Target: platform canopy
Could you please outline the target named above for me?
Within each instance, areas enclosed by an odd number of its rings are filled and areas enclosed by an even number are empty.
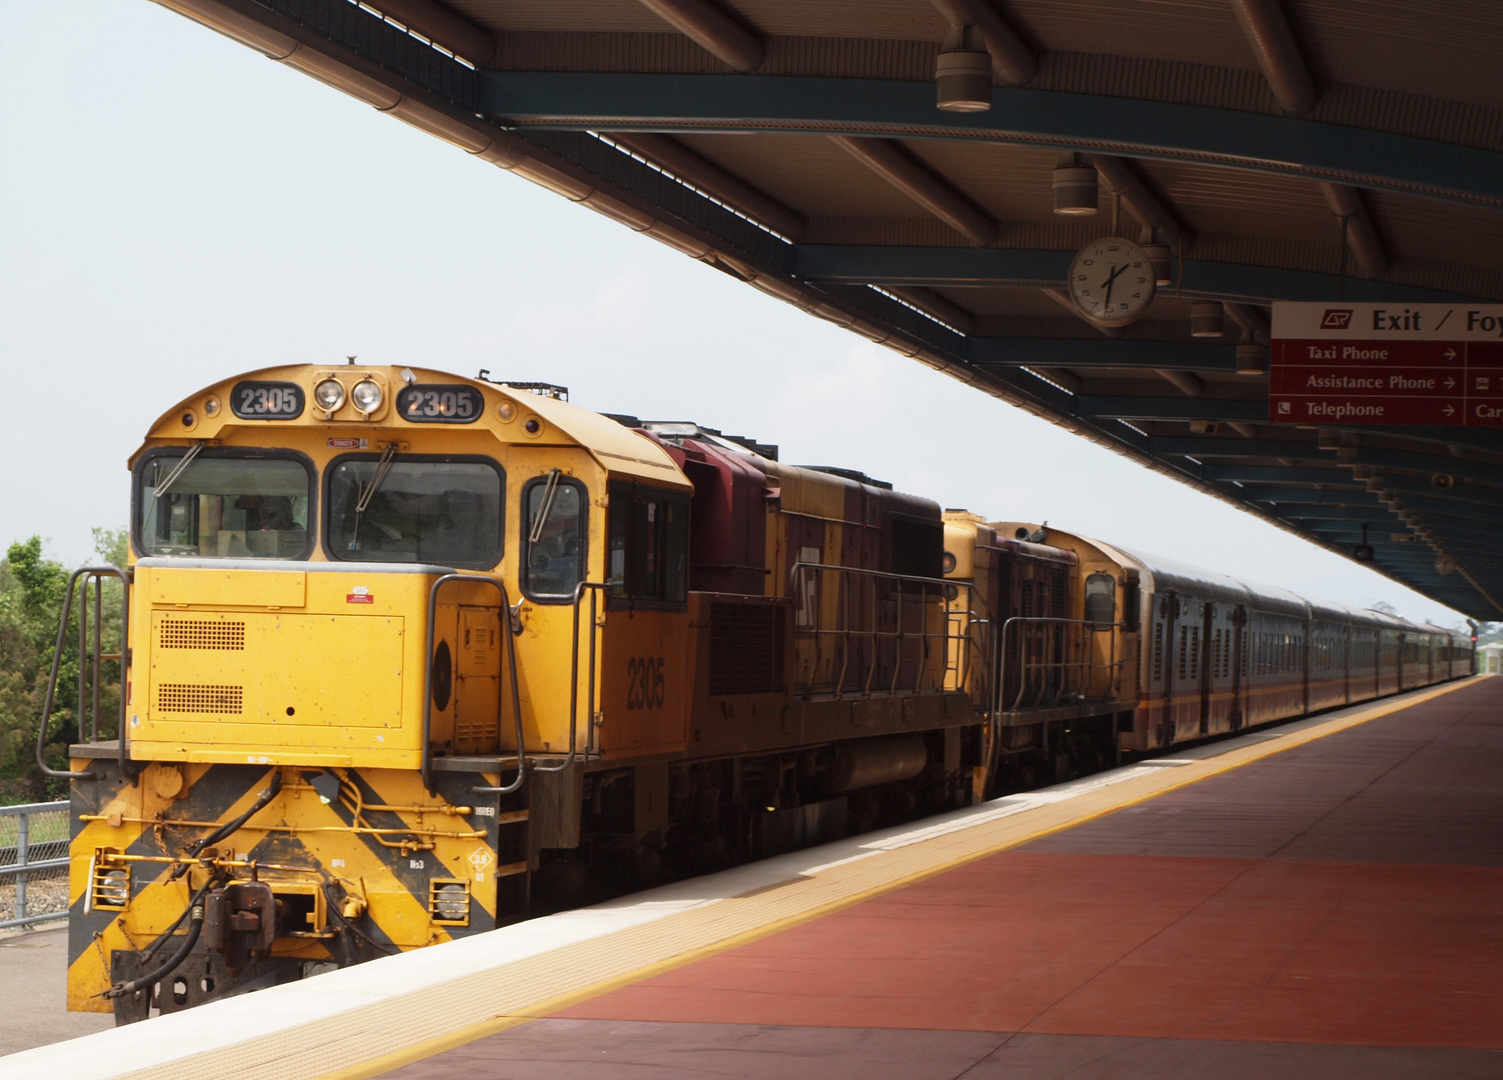
[[[1351,558],[1365,538],[1375,569],[1477,619],[1503,619],[1503,432],[1495,428],[1270,425],[1266,365],[1257,345],[1267,345],[1272,301],[1503,302],[1503,17],[1495,0],[1406,5],[1373,0],[446,0],[159,0],[174,9],[801,308],[877,341]],[[1063,291],[1071,256],[1087,242],[1113,234],[1166,249],[1167,278],[1146,314],[1124,330],[1104,330],[1078,316]],[[1223,325],[1221,337],[1192,337],[1192,305],[1204,316]],[[938,64],[960,74],[943,88],[955,110],[939,108]],[[1055,182],[1065,202],[1096,213],[1056,214]]]

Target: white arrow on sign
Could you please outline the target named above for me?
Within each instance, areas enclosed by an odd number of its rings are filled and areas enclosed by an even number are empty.
[[[1456,358],[1456,351],[1452,348],[1448,348],[1444,355],[1448,360]]]
[[[1454,409],[1451,405],[1446,405],[1443,410],[1444,415],[1448,417],[1454,414]]]
[[[1448,377],[1444,384],[1447,389],[1455,387],[1455,379]]]

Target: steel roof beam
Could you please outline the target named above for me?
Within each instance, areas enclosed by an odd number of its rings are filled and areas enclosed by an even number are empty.
[[[1306,443],[1289,440],[1246,440],[1238,438],[1221,438],[1205,436],[1154,436],[1149,439],[1147,449],[1156,455],[1172,454],[1192,456],[1196,458],[1209,457],[1270,458],[1306,458],[1318,460],[1326,456],[1314,443]]]
[[[1146,228],[1160,232],[1176,255],[1181,251],[1185,230],[1178,218],[1146,184],[1132,165],[1124,158],[1107,155],[1093,155],[1092,161],[1109,190],[1122,198],[1124,207]]]
[[[981,247],[989,246],[997,237],[999,223],[927,166],[913,157],[894,140],[875,138],[855,138],[831,136],[832,141],[900,192]]]
[[[1365,466],[1375,469],[1404,469],[1429,475],[1443,474],[1484,483],[1496,482],[1499,474],[1498,466],[1443,456],[1366,447],[1343,447],[1339,453],[1338,463],[1347,467]]]
[[[1360,192],[1354,187],[1322,181],[1320,187],[1329,208],[1343,223],[1345,244],[1355,260],[1360,276],[1371,279],[1381,278],[1388,270],[1388,259]]]
[[[434,0],[370,0],[370,6],[395,21],[480,68],[489,64],[495,57],[497,45],[496,35]]]
[[[1452,517],[1503,521],[1503,501],[1463,500],[1440,497],[1432,498],[1387,490],[1377,491],[1334,486],[1277,488],[1270,486],[1244,489],[1244,497],[1253,502],[1287,505],[1297,504],[1381,507],[1398,516],[1413,514],[1424,516],[1432,513]],[[1398,496],[1397,506],[1391,500],[1392,494]]]
[[[966,360],[975,367],[991,367],[1140,368],[1171,367],[1178,370],[1195,370],[1209,372],[1232,372],[1236,369],[1234,348],[1226,345],[1193,341],[1166,342],[1130,339],[1111,340],[1096,338],[1006,338],[976,337],[965,342]],[[1266,418],[1266,404],[1261,415]]]
[[[1079,396],[1084,388],[1083,380],[1067,370],[1050,367],[1038,367],[1021,369],[1037,376],[1065,389],[1073,395]]]
[[[964,335],[969,336],[975,332],[976,316],[968,310],[927,288],[896,286],[883,290],[899,298],[903,303],[908,304]]]
[[[760,37],[708,0],[639,0],[639,2],[737,72],[744,73],[753,71],[761,66],[765,57],[765,51]]]
[[[1089,326],[1102,336],[1111,339],[1119,338],[1123,331],[1120,327],[1108,326],[1089,318],[1077,307],[1063,288],[1047,288],[1040,290],[1042,294],[1068,312],[1075,318]]]
[[[1007,84],[1020,85],[1031,81],[1037,72],[1037,57],[996,10],[988,0],[931,0],[952,26],[974,26],[992,59],[994,72]]]
[[[1267,345],[1271,342],[1271,328],[1269,320],[1260,309],[1248,304],[1235,302],[1226,302],[1223,306],[1227,315],[1245,331],[1250,341],[1258,344]]]
[[[924,138],[993,140],[1132,157],[1195,161],[1503,207],[1503,152],[1349,126],[1195,105],[1022,88],[994,88],[990,111],[958,114],[936,109],[933,82],[796,76],[761,76],[751,80],[726,75],[479,71],[477,112],[521,125],[573,129],[725,132],[761,129],[832,135],[866,134]]]
[[[888,286],[1062,288],[1074,253],[1067,250],[1035,249],[802,244],[794,250],[791,271],[808,280],[839,281]],[[1341,278],[1336,274],[1204,260],[1185,259],[1178,291],[1189,297],[1236,301],[1337,300],[1341,293]],[[1346,282],[1346,301],[1404,303],[1427,302],[1478,303],[1478,298],[1385,282],[1356,279]]]
[[[1426,532],[1408,543],[1415,544],[1419,550],[1442,548],[1473,551],[1485,557],[1496,558],[1499,554],[1496,543],[1496,528],[1480,524],[1472,528],[1464,524],[1422,525]],[[1402,533],[1409,529],[1407,522],[1389,517],[1355,514],[1350,512],[1322,513],[1319,508],[1262,508],[1284,519],[1319,522],[1322,529],[1348,529],[1359,536],[1362,524],[1381,533]]]
[[[1261,418],[1267,414],[1266,402],[1258,401],[1209,399],[1203,397],[1194,399],[1150,397],[1081,395],[1072,403],[1076,414],[1081,416],[1155,420],[1203,420],[1226,421],[1252,416]]]
[[[1389,524],[1373,520],[1320,520],[1309,518],[1308,530],[1342,547],[1362,541],[1362,524],[1368,525],[1367,543],[1394,558],[1405,558],[1432,567],[1438,553],[1435,547],[1421,539],[1399,542],[1389,540],[1389,534],[1396,531]],[[1477,547],[1472,539],[1456,538],[1448,545],[1442,537],[1441,546],[1453,553],[1463,551],[1485,560],[1489,555],[1497,555],[1494,547]],[[1488,577],[1497,576],[1497,569],[1485,570]],[[1485,569],[1486,563],[1482,562],[1478,570]]]
[[[1503,507],[1480,504],[1450,502],[1413,496],[1400,496],[1398,503],[1384,503],[1392,513],[1401,518],[1417,517],[1422,524],[1427,524],[1440,528],[1466,528],[1475,523],[1488,522],[1503,524]],[[1498,537],[1497,528],[1490,529],[1490,535]],[[1503,557],[1503,544],[1499,544],[1498,554]],[[1441,523],[1435,519],[1447,519]]]
[[[618,133],[609,138],[677,177],[795,242],[803,238],[806,225],[802,216],[692,150],[679,141],[668,136],[649,133]]]
[[[1374,438],[1422,445],[1437,452],[1456,453],[1458,449],[1473,447],[1492,451],[1500,455],[1499,464],[1503,464],[1503,428],[1465,427],[1450,425],[1368,425],[1359,433],[1352,433],[1346,427],[1326,425],[1319,428],[1321,440],[1333,447],[1377,446],[1384,444],[1368,441]]]
[[[1349,485],[1355,483],[1352,474],[1327,465],[1311,466],[1276,467],[1235,464],[1207,464],[1201,469],[1204,479],[1253,485],[1243,489],[1243,497],[1250,497],[1265,483],[1287,484],[1294,483],[1307,483],[1311,485]]]
[[[1190,398],[1201,398],[1206,390],[1204,382],[1192,372],[1160,368],[1154,370],[1164,380]],[[1239,416],[1235,418],[1243,419],[1262,419],[1267,417],[1267,403],[1258,403],[1262,406],[1256,410],[1256,416]]]
[[[1503,502],[1503,487],[1463,482],[1447,488],[1436,487],[1430,479],[1398,474],[1391,471],[1382,471],[1369,476],[1356,476],[1357,483],[1365,484],[1367,490],[1393,492],[1405,498],[1412,496],[1439,499],[1449,502],[1469,503],[1476,502],[1490,505],[1495,502]]]
[[[1278,0],[1231,0],[1231,5],[1268,84],[1283,111],[1294,116],[1303,116],[1313,108],[1317,99],[1316,87],[1286,16]]]
[[[1336,488],[1331,486],[1275,488],[1271,487],[1251,489],[1247,497],[1253,502],[1286,505],[1324,505],[1381,509],[1383,505],[1374,494],[1368,492],[1363,488]]]

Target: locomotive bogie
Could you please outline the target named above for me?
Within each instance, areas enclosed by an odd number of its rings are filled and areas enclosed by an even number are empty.
[[[99,778],[73,782],[71,815],[69,1009],[116,1012],[123,1020],[141,1018],[150,1004],[164,1011],[196,1002],[237,988],[248,978],[265,984],[302,976],[305,965],[344,965],[400,949],[420,947],[495,927],[499,910],[517,904],[531,854],[526,845],[527,809],[472,790],[498,782],[498,774],[439,772],[429,793],[415,769],[324,769],[238,764],[151,762],[124,779],[110,756],[90,756],[73,761]],[[212,881],[216,893],[250,882],[266,885],[271,902],[264,946],[237,957],[232,933],[216,937],[211,916],[185,970],[199,974],[174,992],[167,982],[151,1003],[139,992],[113,1001],[102,996],[114,983],[147,971],[180,942],[172,936],[192,897],[201,897]],[[210,846],[201,844],[208,830],[255,809],[252,819]]]

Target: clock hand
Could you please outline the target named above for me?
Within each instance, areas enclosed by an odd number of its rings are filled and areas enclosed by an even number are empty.
[[[1106,288],[1106,295],[1103,302],[1105,307],[1109,308],[1112,289],[1116,277],[1126,270],[1128,264],[1124,263],[1121,267],[1115,268],[1104,284]]]

